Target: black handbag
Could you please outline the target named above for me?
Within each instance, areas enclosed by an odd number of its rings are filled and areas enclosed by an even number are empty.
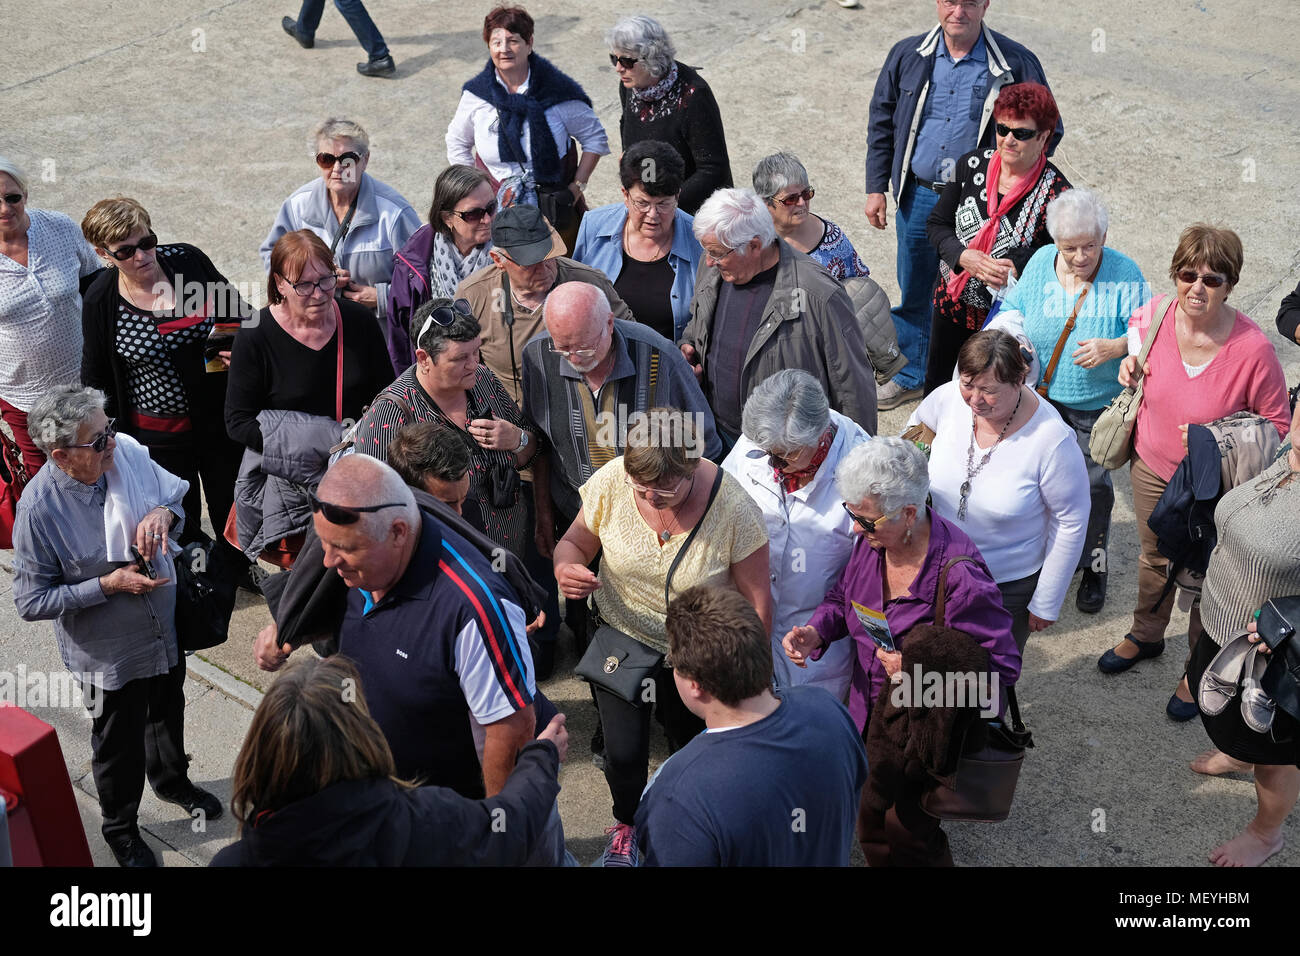
[[[600,620],[597,612],[598,627],[574,672],[577,677],[620,697],[630,704],[635,704],[653,675],[662,665],[665,655],[624,632],[619,631]],[[723,470],[719,467],[704,510],[669,568],[665,582],[665,606],[670,605],[670,588],[674,572],[692,544],[709,511],[722,483]]]
[[[182,653],[206,649],[221,644],[227,639],[229,625],[235,602],[237,583],[222,554],[207,538],[184,545],[174,560],[177,582],[175,623],[179,648]]]

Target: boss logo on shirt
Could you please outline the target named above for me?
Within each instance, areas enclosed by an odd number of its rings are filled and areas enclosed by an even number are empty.
[[[409,655],[404,651],[400,649],[396,649],[396,655],[404,659],[408,659]]]

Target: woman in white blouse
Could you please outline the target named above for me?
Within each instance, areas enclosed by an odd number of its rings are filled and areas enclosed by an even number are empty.
[[[0,416],[9,425],[22,452],[24,466],[30,477],[45,463],[45,456],[27,435],[27,411],[55,385],[79,382],[82,344],[80,279],[102,267],[92,247],[85,241],[78,226],[65,214],[27,207],[28,189],[26,177],[13,163],[0,156]]]
[[[935,511],[959,526],[977,545],[1002,594],[1004,607],[1013,616],[1013,634],[1022,653],[1030,632],[1041,631],[1056,622],[1083,546],[1091,504],[1087,470],[1073,433],[1053,407],[1025,385],[1029,361],[1016,338],[1000,331],[988,330],[974,334],[962,347],[958,359],[958,380],[937,388],[914,412],[908,424],[923,424],[935,432],[930,457],[931,492]]]
[[[541,205],[548,216],[555,205],[538,199],[568,189],[575,212],[583,211],[582,194],[601,156],[610,153],[606,133],[580,85],[533,51],[533,20],[521,7],[497,7],[485,17],[483,35],[491,59],[484,70],[464,85],[461,100],[446,133],[448,162],[474,166],[476,153],[478,162],[500,186],[513,195],[501,199]],[[571,250],[580,216],[569,214],[567,221],[552,221]],[[567,163],[571,136],[583,149],[575,170]],[[543,127],[549,135],[539,135],[537,127]]]

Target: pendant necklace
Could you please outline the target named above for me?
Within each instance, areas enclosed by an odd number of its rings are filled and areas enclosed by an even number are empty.
[[[971,436],[968,448],[967,467],[967,477],[960,487],[960,498],[957,516],[958,520],[964,520],[967,515],[967,506],[973,480],[989,461],[993,453],[1000,444],[1017,413],[1023,398],[1024,391],[1022,387],[1016,404],[1011,415],[1002,429],[994,443],[986,452],[977,467],[974,463],[974,456],[976,445],[976,423],[973,414]]]
[[[658,535],[661,545],[668,543],[672,536],[672,532],[667,529],[666,522],[660,522],[661,530]],[[670,507],[673,517],[676,518],[678,509],[688,500],[693,489],[694,481],[694,476],[692,476],[690,485],[687,494],[683,500],[679,505]],[[659,518],[659,510],[656,508],[656,518]]]

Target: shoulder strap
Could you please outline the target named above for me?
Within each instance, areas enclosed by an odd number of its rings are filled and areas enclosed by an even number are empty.
[[[1036,390],[1042,397],[1047,397],[1049,386],[1069,336],[1076,324],[1076,319],[1084,300],[1090,291],[1100,269],[1104,251],[1098,257],[1098,261],[1087,281],[1086,285],[1077,298],[1071,313],[1065,324],[1056,344],[1049,363]]]
[[[329,248],[332,257],[339,246],[349,230],[351,222],[355,213],[359,196],[360,188],[358,188],[357,196],[355,195],[350,205],[347,213]]]
[[[665,608],[670,603],[669,594],[671,582],[676,569],[688,550],[704,521],[719,490],[723,480],[723,469],[717,465],[717,473],[704,510],[692,529],[682,547],[670,566],[665,583]]]
[[[341,423],[343,418],[343,321],[338,301],[334,300],[333,302],[337,326],[337,350],[336,373],[336,419]]]
[[[938,583],[935,601],[934,623],[935,627],[945,627],[945,620],[946,588],[949,569],[956,564],[964,562],[973,562],[971,555],[956,555],[946,562],[940,573]]]
[[[1168,298],[1167,294],[1156,297],[1152,321],[1138,357],[1137,368],[1137,374],[1139,378],[1143,375],[1142,370],[1150,350],[1157,336],[1164,316],[1168,308],[1166,304]]]

